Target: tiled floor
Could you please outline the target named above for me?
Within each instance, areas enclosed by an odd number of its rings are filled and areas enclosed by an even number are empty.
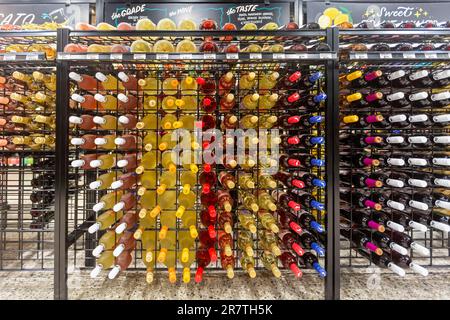
[[[323,295],[323,284],[316,276],[306,275],[300,282],[288,276],[278,280],[262,275],[252,280],[245,275],[238,275],[231,281],[224,280],[223,275],[210,275],[200,286],[194,283],[173,285],[169,284],[166,278],[157,278],[151,286],[145,283],[142,272],[130,272],[123,274],[117,279],[113,281],[102,278],[93,280],[89,278],[88,272],[82,272],[69,276],[69,299],[219,299],[308,299],[321,299]],[[410,274],[403,278],[385,274],[351,274],[343,273],[341,281],[341,299],[450,299],[450,273],[446,273],[434,273],[425,278]],[[11,299],[53,299],[53,276],[51,272],[5,272],[0,272],[0,300]]]

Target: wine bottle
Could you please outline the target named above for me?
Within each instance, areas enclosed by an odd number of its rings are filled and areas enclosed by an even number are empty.
[[[279,258],[281,262],[286,269],[290,269],[292,271],[296,278],[301,278],[302,276],[302,272],[299,268],[296,263],[296,259],[291,253],[286,251],[287,252],[283,252]]]
[[[277,204],[282,207],[287,208],[289,208],[295,211],[299,211],[301,209],[301,205],[297,202],[296,202],[292,196],[286,193],[279,190],[273,190],[271,194],[274,199],[277,200]]]
[[[371,208],[378,211],[382,209],[382,205],[371,200],[370,199],[370,198],[363,194],[358,192],[341,192],[341,199],[351,204],[360,208]]]
[[[409,268],[413,270],[415,272],[423,276],[427,276],[428,274],[428,270],[418,264],[414,263],[411,259],[407,254],[401,254],[397,252],[392,252],[392,261],[397,265],[403,268]]]
[[[341,154],[340,159],[342,164],[344,164],[347,166],[352,166],[358,168],[375,167],[379,166],[381,162],[377,159],[371,156],[372,155],[360,154]]]
[[[309,269],[313,269],[318,273],[320,278],[325,278],[327,274],[325,270],[320,264],[317,257],[313,253],[309,252],[305,252],[304,254],[299,257],[299,263],[304,267]]]
[[[368,228],[379,231],[380,232],[384,232],[385,229],[384,226],[371,219],[371,215],[369,213],[359,210],[353,210],[349,211],[345,209],[341,209],[340,212],[341,216],[344,217],[359,227]]]
[[[320,211],[324,211],[325,209],[325,205],[317,200],[313,195],[300,189],[291,189],[290,191],[289,189],[289,194],[293,196],[301,205],[302,207],[310,209],[314,209]]]
[[[410,248],[419,253],[420,255],[425,256],[429,256],[430,254],[430,250],[422,245],[414,241],[413,240],[409,235],[395,231],[392,231],[392,240],[396,243],[406,248]]]
[[[368,252],[364,250],[358,249],[358,253],[365,257],[376,265],[383,268],[387,268],[389,269],[396,274],[402,277],[406,275],[405,271],[394,263],[392,261],[388,255],[384,253],[381,255],[377,255],[376,253],[372,252]]]
[[[358,188],[366,188],[364,187],[373,188],[379,188],[383,186],[383,181],[375,178],[372,176],[366,175],[362,173],[358,173],[348,172],[342,171],[340,174],[341,179],[344,183],[352,185]]]
[[[353,229],[343,228],[341,227],[340,231],[341,235],[348,239],[357,249],[366,249],[380,256],[383,254],[383,250],[377,246],[377,245],[370,241],[370,238],[366,236],[363,232],[357,229]]]
[[[300,256],[304,255],[305,251],[304,250],[297,241],[295,237],[288,231],[284,231],[277,235],[281,241],[288,249],[292,249],[298,256]]]

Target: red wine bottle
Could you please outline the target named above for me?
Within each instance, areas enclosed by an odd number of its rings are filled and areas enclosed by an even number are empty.
[[[302,76],[298,83],[299,88],[303,90],[308,90],[314,87],[318,80],[322,78],[323,76],[323,74],[319,71],[311,74]]]
[[[356,206],[360,208],[371,208],[378,211],[382,209],[382,205],[373,201],[367,196],[361,193],[357,192],[341,192],[341,199],[354,206]]]
[[[361,173],[342,172],[340,175],[341,180],[345,183],[353,185],[356,187],[361,188],[379,188],[383,186],[383,182],[380,180],[371,177],[371,176]]]
[[[369,213],[362,211],[358,210],[354,210],[350,211],[343,209],[341,209],[340,212],[341,216],[347,219],[358,226],[359,227],[365,228],[369,228],[377,231],[384,232],[385,229],[384,226],[371,219],[371,215]]]
[[[372,86],[372,83],[376,83],[376,79],[382,76],[383,72],[380,70],[375,70],[365,73],[362,77],[358,77],[350,81],[350,87],[355,88],[361,88],[368,87]]]
[[[288,248],[294,251],[298,256],[302,256],[305,252],[304,250],[297,241],[297,240],[291,232],[287,231],[283,231],[278,234],[278,236],[283,244]]]
[[[277,88],[280,89],[290,89],[296,87],[301,78],[301,73],[300,71],[296,71],[292,73],[288,73],[277,82]]]
[[[420,255],[425,256],[429,256],[430,252],[430,250],[422,245],[413,240],[408,234],[395,231],[392,232],[392,237],[391,237],[394,242],[406,248],[410,248],[419,253]]]
[[[378,232],[379,231],[372,232],[368,230],[361,230],[365,235],[371,239],[377,245],[381,248],[385,250],[390,250],[398,252],[402,254],[407,254],[407,249],[398,244],[391,240],[391,239],[386,233]]]
[[[299,262],[302,266],[307,268],[309,269],[313,269],[318,273],[320,278],[325,278],[327,274],[325,270],[320,264],[317,257],[312,253],[310,252],[306,252],[301,256],[299,258]]]
[[[302,207],[309,209],[314,209],[320,211],[324,211],[325,209],[325,205],[317,200],[315,196],[311,195],[311,194],[300,189],[289,189],[289,194],[294,197],[294,199],[298,201],[298,203],[300,203]]]
[[[396,274],[403,277],[406,274],[404,270],[400,267],[393,263],[391,259],[388,255],[384,253],[381,255],[377,255],[377,254],[373,252],[369,252],[360,249],[358,252],[359,253],[366,258],[376,265],[382,268],[387,268],[389,269]]]
[[[375,166],[375,167],[380,165],[380,161],[377,159],[369,155],[363,154],[343,154],[340,156],[340,160],[344,165],[359,168],[364,168],[368,167]]]
[[[277,100],[277,104],[276,107],[281,110],[288,110],[293,108],[296,106],[296,102],[300,99],[300,94],[296,92],[288,95],[286,94]]]
[[[371,242],[369,237],[367,237],[364,233],[357,229],[342,228],[342,226],[340,230],[341,235],[348,239],[357,249],[366,249],[378,255],[382,255],[383,254],[383,250],[376,245],[375,243]]]
[[[391,255],[392,261],[397,265],[403,268],[409,268],[415,272],[423,276],[427,276],[429,274],[427,269],[426,269],[418,264],[414,263],[411,259],[407,254],[402,254],[394,251]]]

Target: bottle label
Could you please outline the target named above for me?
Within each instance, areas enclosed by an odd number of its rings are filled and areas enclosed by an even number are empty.
[[[387,137],[386,140],[388,143],[393,144],[400,144],[404,143],[404,138],[400,136],[390,136],[392,137]]]
[[[415,123],[418,122],[426,122],[428,120],[428,116],[425,114],[421,114],[417,115],[414,115],[409,117],[409,122]]]
[[[402,203],[390,200],[387,201],[387,206],[389,206],[389,207],[400,211],[404,211],[405,210],[405,206]]]
[[[432,159],[433,164],[437,165],[446,166],[450,166],[450,158],[433,158],[433,161]]]
[[[436,184],[436,185],[445,187],[450,188],[450,179],[445,179],[435,178],[434,180],[434,184]]]
[[[386,96],[387,101],[395,101],[403,99],[405,96],[406,95],[402,92],[397,92],[393,94],[391,94]]]
[[[391,116],[387,119],[389,119],[389,122],[393,123],[398,122],[403,122],[407,120],[407,119],[406,115],[402,114],[397,115]]]
[[[411,137],[408,137],[408,141],[413,144],[424,144],[428,142],[428,138],[424,136],[415,136]]]
[[[390,178],[386,180],[386,184],[387,184],[393,187],[402,188],[404,187],[404,185],[403,181],[396,179],[390,179]]]
[[[425,180],[413,179],[408,179],[408,184],[412,186],[422,188],[426,188],[428,185],[426,181]]]
[[[428,76],[429,74],[430,73],[426,70],[423,70],[410,74],[409,78],[411,79],[409,80],[415,81],[423,78]]]
[[[392,81],[399,78],[404,77],[406,73],[402,70],[398,70],[398,71],[393,72],[387,76],[387,79],[391,81]]]
[[[427,166],[428,164],[427,160],[419,158],[409,158],[408,161],[409,165],[420,166]]]
[[[426,92],[420,92],[413,94],[409,95],[409,100],[414,101],[422,100],[427,98],[428,97],[428,93]]]
[[[410,200],[409,202],[409,206],[410,206],[417,209],[426,211],[427,210],[429,209],[428,205],[422,202],[416,201],[414,200]]]
[[[433,121],[436,123],[450,122],[450,114],[445,114],[441,115],[433,116]]]
[[[434,80],[440,80],[445,79],[450,77],[450,70],[445,70],[443,71],[432,74],[434,75],[432,76]]]
[[[387,161],[388,164],[395,166],[403,166],[405,165],[405,161],[403,159],[399,158],[388,158]]]
[[[449,144],[450,142],[450,136],[436,136],[438,137],[434,137],[433,140],[435,143],[444,144]]]
[[[431,97],[430,97],[432,101],[440,101],[448,99],[450,99],[450,92],[448,91],[444,92],[443,92],[431,95]]]

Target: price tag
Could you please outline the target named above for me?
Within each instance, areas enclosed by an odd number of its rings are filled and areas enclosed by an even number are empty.
[[[296,60],[303,59],[308,59],[309,55],[306,53],[302,53],[300,54],[296,54],[294,55],[294,59],[298,59]]]
[[[332,54],[330,53],[319,53],[319,58],[322,59],[330,59],[332,58]]]
[[[29,61],[35,61],[39,59],[39,55],[37,54],[30,54],[26,55],[26,60]]]
[[[286,57],[287,56],[283,53],[273,53],[273,57],[274,61],[276,59],[284,60]]]
[[[379,53],[380,60],[381,59],[392,59],[392,54],[390,53]]]
[[[111,53],[110,56],[110,60],[122,60],[123,58],[123,54],[119,53]]]
[[[191,60],[193,57],[193,55],[191,54],[180,54],[180,59],[183,60]]]
[[[133,57],[134,60],[145,60],[146,58],[146,54],[134,54]]]
[[[16,59],[16,55],[14,54],[6,54],[3,56],[3,60],[8,61],[15,61]]]
[[[368,57],[367,53],[356,53],[355,51],[354,56],[354,58],[357,59],[367,59]]]
[[[250,53],[249,57],[251,58],[249,59],[253,59],[255,60],[260,59],[258,60],[262,59],[262,54],[260,53]]]
[[[203,56],[204,59],[209,60],[216,60],[216,54],[214,53],[205,53]]]
[[[58,53],[57,55],[57,59],[62,60],[67,59],[68,57],[68,55],[64,53]]]
[[[449,53],[447,53],[449,59],[450,57],[450,51]]]
[[[232,59],[236,60],[239,59],[239,54],[237,53],[227,53],[226,56],[227,59]]]
[[[156,54],[156,59],[159,60],[167,60],[169,59],[169,55],[167,54]]]
[[[437,58],[437,54],[435,53],[425,53],[425,58],[430,59],[435,59]]]
[[[99,60],[99,54],[87,54],[86,57],[87,60]]]
[[[408,52],[404,52],[403,54],[403,58],[410,59],[415,59],[416,57],[415,53]]]

